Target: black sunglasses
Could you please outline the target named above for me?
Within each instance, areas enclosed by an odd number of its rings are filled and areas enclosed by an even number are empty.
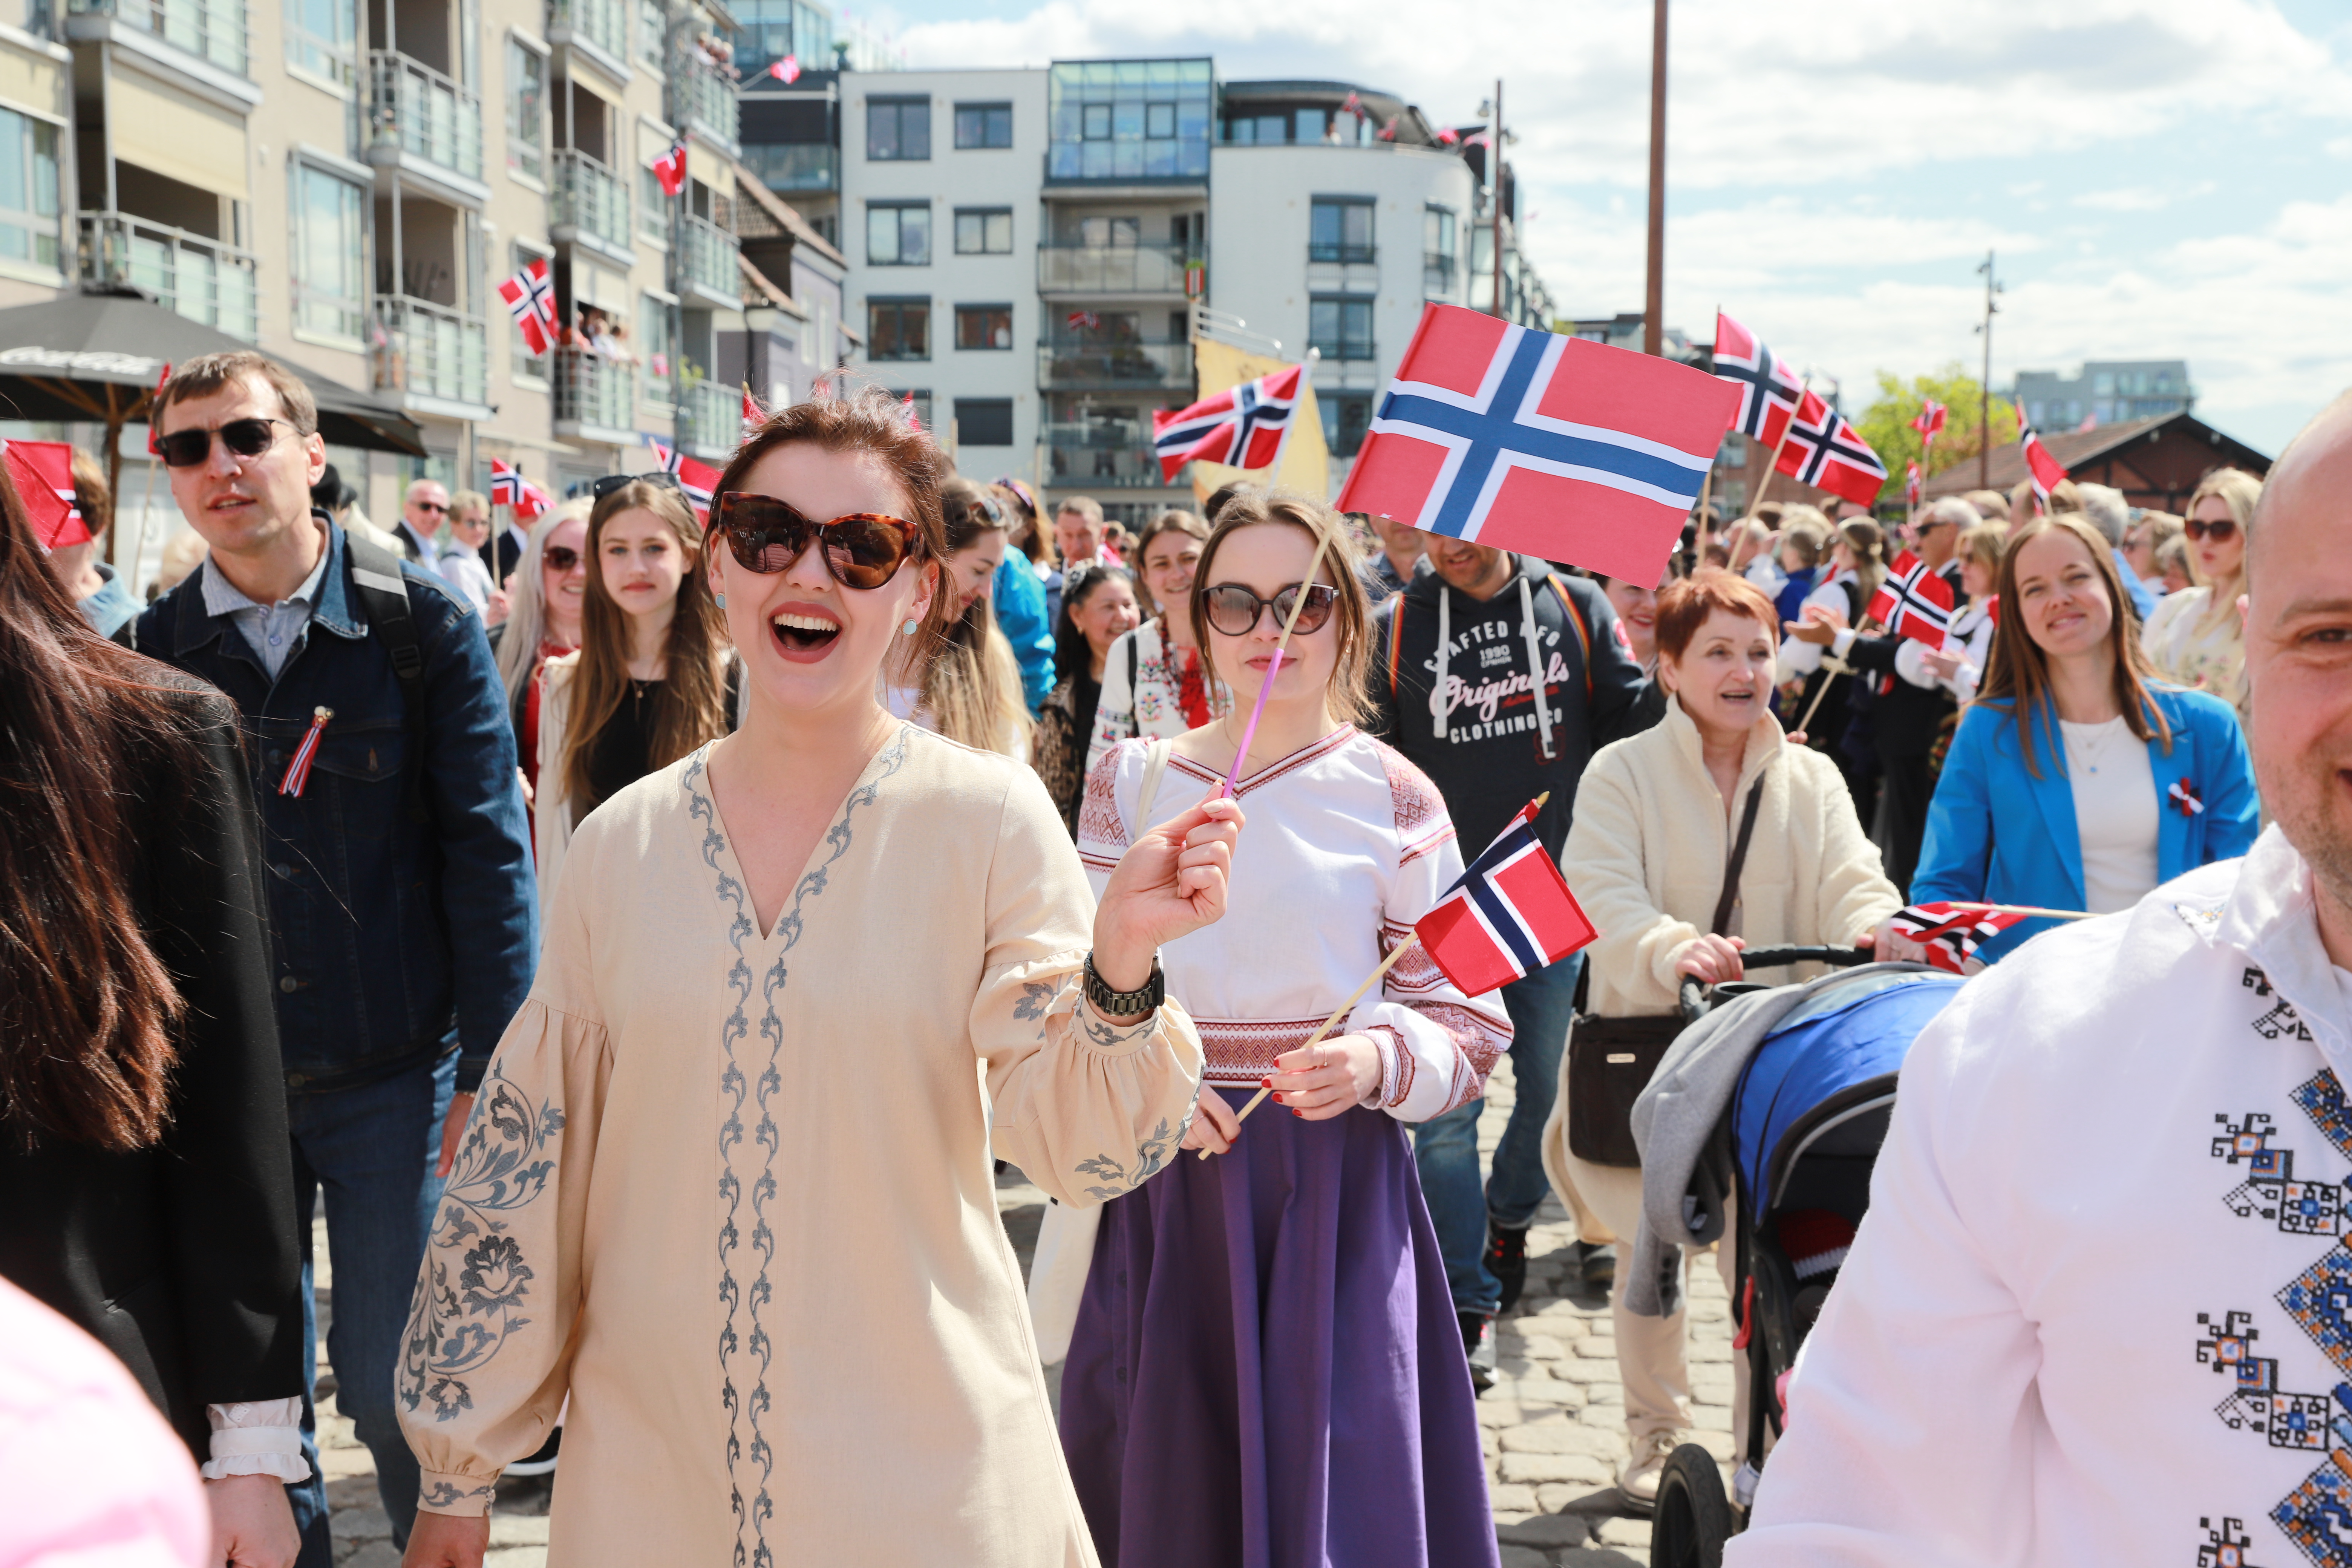
[[[1297,584],[1280,590],[1271,599],[1262,598],[1245,585],[1227,582],[1202,590],[1203,611],[1211,627],[1223,635],[1238,637],[1249,635],[1258,625],[1265,610],[1272,609],[1278,624],[1286,624],[1301,588]],[[1337,595],[1334,586],[1318,583],[1307,587],[1306,605],[1299,610],[1294,630],[1303,635],[1318,631],[1329,620]]]
[[[2192,541],[2200,541],[2210,536],[2218,542],[2226,541],[2234,535],[2238,526],[2232,518],[2210,521],[2191,518],[2183,523],[2184,533]]]
[[[879,513],[852,513],[819,523],[779,499],[750,492],[725,492],[714,498],[711,527],[725,536],[737,563],[753,574],[772,574],[786,571],[818,538],[824,542],[821,558],[829,574],[845,588],[873,590],[887,584],[909,555],[916,552],[919,536],[913,522]]]
[[[676,475],[664,469],[639,474],[615,474],[600,477],[591,484],[591,498],[598,501],[630,483],[640,482],[682,490],[683,487]]]
[[[294,426],[288,421],[264,416],[252,416],[227,421],[215,430],[199,427],[176,431],[157,438],[157,447],[167,467],[186,468],[203,465],[210,454],[213,436],[216,433],[228,451],[238,458],[250,458],[268,451],[274,441],[273,426],[281,424],[293,430]]]
[[[553,570],[560,574],[567,574],[576,567],[581,558],[579,552],[572,547],[549,545],[543,550],[543,562],[546,568]]]

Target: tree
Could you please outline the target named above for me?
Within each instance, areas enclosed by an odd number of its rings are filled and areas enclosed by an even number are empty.
[[[1922,467],[1928,477],[1976,458],[1984,447],[1982,384],[1968,374],[1960,362],[1954,360],[1938,372],[1906,382],[1884,371],[1878,373],[1879,395],[1854,424],[1888,468],[1889,479],[1881,499],[1898,502],[1903,499],[1906,466],[1922,456],[1922,440],[1911,425],[1927,398],[1944,404],[1948,409],[1946,427],[1934,444],[1931,462]],[[2021,430],[2017,410],[2011,401],[1995,395],[1990,404],[1993,447],[2015,441]]]

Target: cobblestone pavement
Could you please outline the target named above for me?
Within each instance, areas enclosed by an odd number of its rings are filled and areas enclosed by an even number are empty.
[[[1626,1447],[1611,1317],[1604,1299],[1581,1292],[1563,1274],[1574,1236],[1558,1199],[1548,1199],[1529,1238],[1529,1278],[1523,1300],[1498,1324],[1498,1380],[1478,1403],[1503,1568],[1634,1568],[1648,1562],[1649,1524],[1622,1511],[1613,1483]],[[320,1402],[320,1439],[339,1568],[398,1568],[387,1521],[376,1500],[373,1462],[329,1397]],[[1689,1270],[1691,1354],[1696,1439],[1723,1461],[1730,1456],[1731,1351],[1728,1305],[1711,1261]],[[528,1479],[500,1486],[487,1568],[544,1568],[549,1484]],[[1044,1209],[1043,1194],[1010,1171],[1000,1184],[999,1206],[1025,1271]],[[1490,1154],[1508,1116],[1513,1089],[1507,1059],[1497,1065],[1480,1126],[1481,1150]],[[332,1307],[322,1231],[319,1238],[320,1333]],[[1058,1364],[1048,1374],[1058,1394]]]

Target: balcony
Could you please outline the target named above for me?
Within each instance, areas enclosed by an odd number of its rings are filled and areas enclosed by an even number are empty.
[[[121,213],[81,213],[79,274],[87,281],[131,284],[153,293],[164,308],[248,342],[257,340],[257,259],[252,254],[217,241]]]
[[[1041,292],[1134,295],[1184,295],[1187,261],[1193,259],[1185,246],[1172,242],[1144,242],[1132,245],[1091,246],[1076,244],[1043,244],[1038,250],[1038,285]]]
[[[1335,241],[1310,241],[1308,247],[1308,260],[1312,263],[1371,264],[1377,261],[1377,248],[1374,245]]]
[[[551,237],[560,243],[583,243],[627,266],[634,261],[630,193],[625,183],[592,156],[573,149],[558,149],[553,155],[553,180],[550,206]]]
[[[488,418],[491,412],[486,405],[488,381],[486,328],[480,319],[444,306],[402,295],[377,294],[375,300],[374,386],[403,395],[405,400],[425,400],[458,417]]]
[[[1048,446],[1049,469],[1047,482],[1054,485],[1082,485],[1090,489],[1165,489],[1157,458],[1149,449],[1070,444],[1058,438]]]
[[[730,310],[741,310],[739,256],[740,245],[735,235],[709,220],[689,213],[683,216],[684,258],[678,271],[678,290],[709,308]]]
[[[824,143],[768,143],[749,145],[743,150],[742,162],[755,172],[769,189],[785,195],[835,192],[839,182],[837,149]]]
[[[250,36],[244,0],[71,0],[68,9],[73,16],[111,18],[119,26],[159,39],[220,69],[243,79],[248,75]],[[69,36],[82,36],[83,29],[68,26]]]
[[[1075,423],[1047,424],[1041,432],[1040,439],[1053,447],[1089,450],[1146,450],[1151,444],[1149,426],[1142,420],[1102,418],[1082,419]]]
[[[597,67],[624,85],[634,76],[627,62],[630,56],[630,31],[633,7],[624,0],[551,0],[549,42],[558,47],[579,47]]]
[[[1141,342],[1105,344],[1064,341],[1041,344],[1038,353],[1039,385],[1049,389],[1110,387],[1191,388],[1193,378],[1192,345],[1185,342]]]
[[[636,446],[641,440],[635,428],[635,379],[634,365],[604,359],[592,352],[577,348],[558,348],[550,354],[554,408],[554,433],[560,437],[574,437],[622,446]]]
[[[370,51],[370,108],[377,149],[395,148],[401,161],[413,160],[460,176],[478,186],[483,174],[483,135],[479,94],[421,62],[394,51]]]
[[[672,121],[697,132],[731,156],[740,153],[740,105],[735,83],[723,76],[698,55],[689,50],[671,75]]]
[[[704,378],[687,387],[677,405],[679,440],[690,455],[723,463],[736,452],[741,435],[741,403],[735,391]]]

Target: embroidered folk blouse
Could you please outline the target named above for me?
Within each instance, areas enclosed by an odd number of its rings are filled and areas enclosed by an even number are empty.
[[[943,1563],[1012,1568],[1095,1563],[1039,1373],[1017,1263],[996,1214],[992,1152],[1064,1202],[1098,1202],[1129,1190],[1171,1156],[1192,1114],[1200,1068],[1197,1034],[1173,1004],[1121,1031],[1082,1008],[1077,992],[1093,908],[1066,830],[1030,770],[906,724],[882,747],[846,797],[771,932],[760,932],[700,751],[626,787],[577,827],[550,908],[538,980],[491,1064],[436,1216],[396,1380],[401,1420],[421,1463],[426,1510],[480,1513],[502,1467],[533,1451],[571,1398],[550,1558],[565,1564]]]
[[[1313,744],[1259,771],[1237,790],[1248,820],[1233,860],[1227,912],[1219,922],[1165,945],[1161,952],[1169,996],[1182,999],[1201,1032],[1210,1084],[1253,1089],[1360,984],[1461,875],[1463,856],[1437,789],[1400,752],[1346,725]],[[1482,1095],[1486,1074],[1511,1039],[1510,1019],[1496,995],[1467,999],[1417,948],[1399,962],[1335,1033],[1368,1033],[1381,1052],[1382,1081],[1365,1104],[1417,1123]],[[1098,891],[1129,843],[1150,745],[1131,740],[1118,744],[1089,774],[1080,814],[1078,851]],[[1175,816],[1218,788],[1217,774],[1171,754],[1148,816],[1152,824]]]
[[[1224,714],[1228,706],[1226,690],[1209,678],[1196,650],[1174,647],[1165,637],[1165,616],[1149,620],[1113,642],[1106,656],[1101,693],[1090,733],[1086,765],[1089,772],[1111,748],[1128,738],[1173,738]],[[1129,682],[1129,658],[1134,660],[1135,679]]]

